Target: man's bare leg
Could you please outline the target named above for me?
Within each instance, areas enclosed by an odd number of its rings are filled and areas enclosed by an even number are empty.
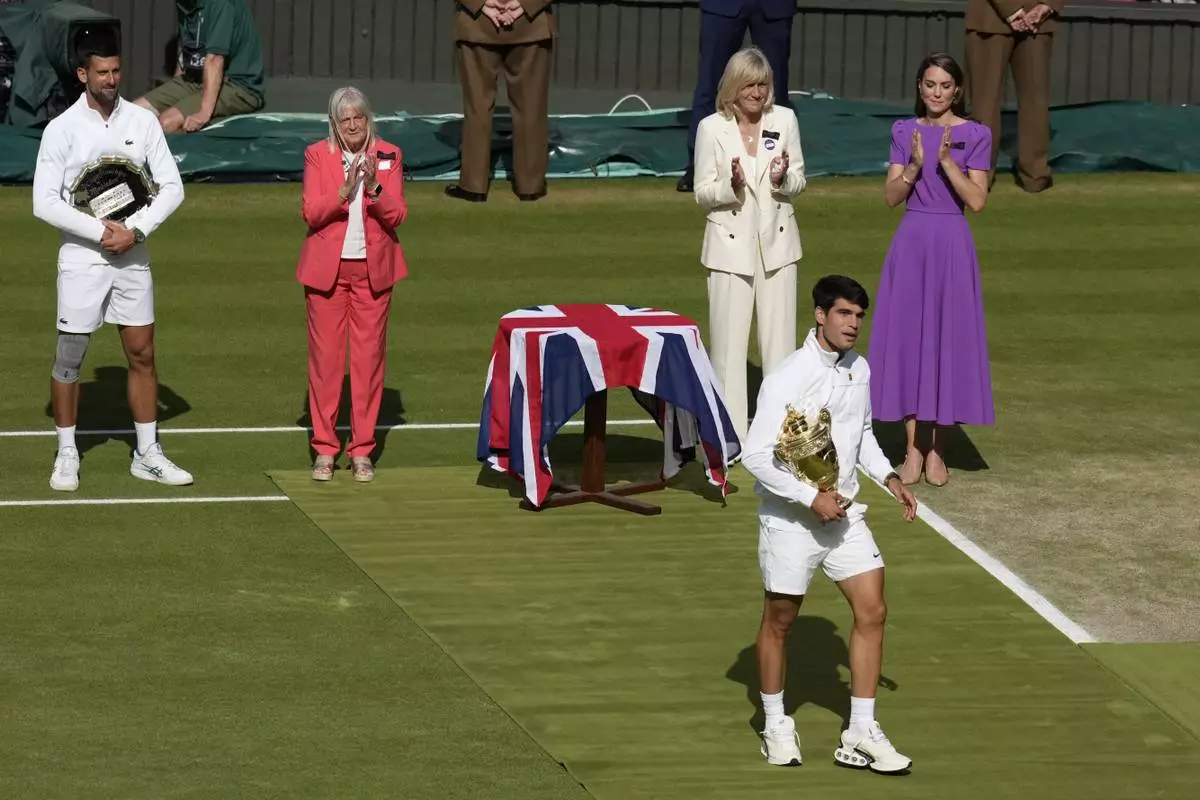
[[[771,764],[783,766],[798,766],[801,762],[799,742],[792,720],[786,716],[783,700],[784,680],[786,665],[786,638],[801,606],[804,597],[766,592],[764,599],[763,614],[756,645],[759,668],[760,688],[765,718],[762,752]]]
[[[120,328],[120,334],[129,367],[127,385],[128,401],[135,423],[151,423],[156,422],[158,410],[158,382],[154,356],[154,324],[143,326],[124,326]]]
[[[895,750],[875,720],[875,701],[881,672],[884,633],[887,611],[884,595],[884,568],[877,568],[842,581],[838,585],[851,607],[854,619],[849,648],[851,676],[851,715],[849,728],[842,733],[835,755],[835,763],[856,768],[869,768],[875,772],[892,773],[907,771],[913,762]]]

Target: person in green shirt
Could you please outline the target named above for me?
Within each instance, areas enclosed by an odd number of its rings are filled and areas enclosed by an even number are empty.
[[[166,133],[195,132],[217,119],[259,111],[265,106],[263,57],[259,34],[246,0],[176,0],[179,29],[179,52],[174,77],[137,99],[136,103],[155,112]]]

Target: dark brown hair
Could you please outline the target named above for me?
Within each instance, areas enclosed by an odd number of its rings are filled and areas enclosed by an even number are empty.
[[[934,67],[942,69],[949,74],[956,84],[956,95],[949,108],[956,116],[964,118],[968,116],[966,109],[964,78],[963,71],[955,59],[945,52],[933,52],[923,59],[916,73],[915,84],[915,116],[920,117],[927,115],[927,109],[921,95],[921,84],[928,69]]]

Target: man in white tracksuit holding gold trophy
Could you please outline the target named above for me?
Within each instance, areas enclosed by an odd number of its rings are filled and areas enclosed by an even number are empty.
[[[117,33],[110,28],[83,29],[74,41],[78,78],[85,88],[78,101],[49,123],[43,132],[33,182],[33,215],[61,231],[57,287],[57,342],[50,389],[58,444],[50,485],[55,491],[75,491],[79,484],[80,457],[75,438],[79,396],[78,377],[92,334],[106,323],[117,325],[129,367],[128,394],[137,440],[130,469],[134,478],[172,485],[190,485],[194,478],[167,458],[157,440],[158,387],[154,353],[154,299],[150,260],[144,242],[182,204],[183,191],[180,173],[154,114],[119,97],[121,62]]]
[[[868,364],[853,349],[870,300],[862,286],[847,276],[825,276],[812,289],[816,324],[800,347],[764,379],[744,450],[743,465],[757,480],[756,491],[760,498],[759,558],[765,593],[763,618],[756,643],[765,720],[760,750],[770,764],[795,767],[801,763],[800,743],[793,720],[783,712],[784,642],[818,566],[838,585],[851,606],[855,622],[850,639],[851,702],[849,727],[842,732],[834,755],[836,764],[883,773],[905,772],[912,760],[896,751],[875,720],[874,703],[881,670],[885,606],[882,555],[865,520],[866,506],[858,502],[858,467],[885,486],[902,505],[905,520],[915,519],[917,504],[878,445],[872,430]]]

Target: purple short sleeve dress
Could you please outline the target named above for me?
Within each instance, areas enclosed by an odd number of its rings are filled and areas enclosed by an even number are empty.
[[[913,129],[919,130],[924,148],[924,164],[912,190],[885,261],[876,298],[868,355],[871,372],[872,416],[881,421],[897,421],[910,416],[942,425],[989,425],[995,422],[978,258],[962,202],[939,165],[937,156],[943,129],[908,119],[893,124],[890,163],[908,164]],[[951,128],[952,159],[965,171],[990,169],[991,133],[986,126],[970,120]]]

